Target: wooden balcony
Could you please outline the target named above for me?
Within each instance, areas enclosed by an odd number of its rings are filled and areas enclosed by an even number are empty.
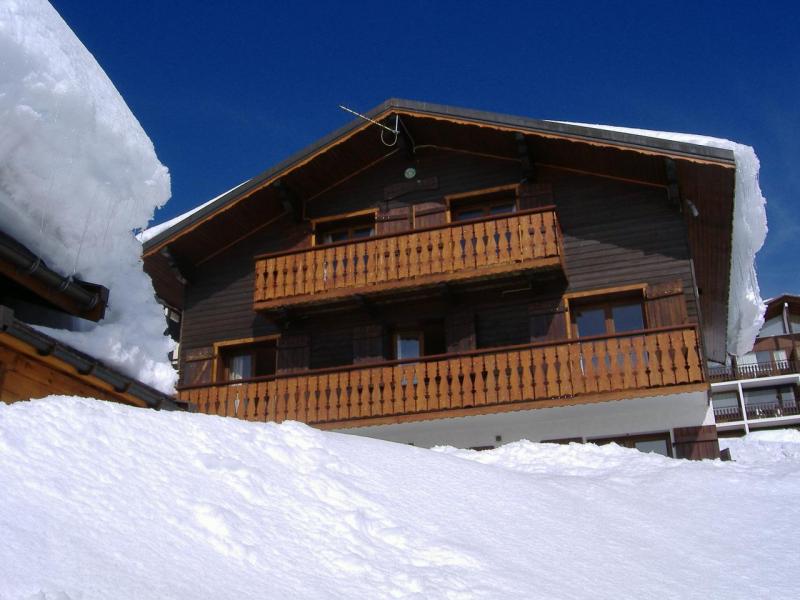
[[[254,309],[263,310],[292,305],[322,302],[344,297],[452,281],[490,277],[519,270],[561,268],[561,234],[554,207],[546,207],[481,219],[339,243],[256,257]]]
[[[181,388],[179,399],[193,405],[201,412],[256,421],[296,420],[326,428],[338,428],[490,413],[628,398],[706,388],[698,346],[698,334],[694,327],[684,326],[575,340],[479,350],[458,354],[431,356],[415,360],[343,367],[239,382]]]

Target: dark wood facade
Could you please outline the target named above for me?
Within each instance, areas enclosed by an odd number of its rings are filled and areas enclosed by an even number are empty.
[[[667,393],[664,388],[706,389],[705,364],[709,347],[724,348],[724,309],[709,317],[708,311],[727,302],[727,273],[720,283],[711,273],[729,258],[729,251],[714,254],[730,240],[698,234],[698,218],[721,221],[720,229],[730,228],[733,171],[731,163],[708,156],[684,161],[672,151],[631,150],[561,138],[515,134],[504,127],[472,126],[451,118],[406,118],[418,141],[376,154],[373,129],[359,127],[289,167],[270,172],[219,209],[145,246],[145,263],[152,276],[164,277],[166,260],[185,277],[181,339],[181,398],[209,412],[256,418],[295,418],[343,426],[440,416],[449,409],[475,415],[520,401],[544,406]],[[231,379],[225,352],[238,345],[243,348],[271,346],[276,357],[272,372]],[[607,330],[595,331],[596,347],[577,330],[579,315],[605,303]],[[621,304],[640,306],[639,325],[615,330],[611,313]],[[688,216],[678,183],[683,182],[698,194],[702,217]],[[399,339],[410,330],[421,356],[409,362],[398,356]],[[320,392],[345,398],[321,416]],[[409,392],[404,377],[418,385],[436,380],[436,390]],[[369,238],[336,240],[328,231],[344,236],[371,227]],[[404,397],[383,399],[381,409],[374,404],[378,388]],[[489,211],[511,201],[515,212],[493,214]],[[369,409],[363,408],[362,390],[370,390]],[[508,377],[505,396],[497,376]]]

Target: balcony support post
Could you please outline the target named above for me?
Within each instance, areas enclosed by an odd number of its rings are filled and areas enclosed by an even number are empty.
[[[739,401],[740,409],[742,415],[742,419],[744,424],[745,434],[749,434],[749,425],[745,402],[742,385],[739,380],[737,383],[737,396]]]

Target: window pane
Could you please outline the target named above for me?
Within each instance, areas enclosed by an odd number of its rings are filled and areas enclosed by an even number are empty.
[[[635,448],[640,451],[646,453],[653,453],[660,454],[664,456],[669,456],[666,440],[660,439],[662,440],[640,441],[635,443]]]
[[[478,208],[476,209],[469,209],[460,211],[456,213],[454,221],[460,221],[474,219],[482,217],[484,213],[483,209]]]
[[[715,408],[725,408],[738,407],[739,403],[738,398],[738,394],[734,390],[729,392],[718,392],[713,394],[712,397],[713,403]]]
[[[515,203],[506,203],[490,206],[489,213],[493,215],[498,214],[509,213],[513,213],[515,210]]]
[[[614,322],[615,332],[633,331],[645,329],[644,327],[641,304],[637,303],[631,304],[612,306],[612,317]]]
[[[602,335],[606,333],[605,320],[605,311],[601,308],[597,309],[578,310],[576,316],[579,336],[584,337],[598,335]]]
[[[357,228],[353,230],[352,238],[360,238],[369,237],[374,234],[374,230],[372,226],[364,226],[366,227]]]
[[[246,379],[252,377],[252,358],[249,353],[230,356],[228,363],[228,380],[235,380]]]
[[[323,243],[334,243],[347,240],[348,238],[348,232],[345,230],[327,233],[323,237]]]
[[[420,340],[417,335],[411,336],[398,335],[397,340],[396,354],[398,359],[419,358],[420,356]]]
[[[773,388],[763,388],[759,389],[744,389],[745,404],[777,404],[778,400],[777,390]]]

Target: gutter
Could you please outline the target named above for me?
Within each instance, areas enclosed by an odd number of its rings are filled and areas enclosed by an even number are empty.
[[[95,312],[89,317],[96,321],[103,318],[109,293],[107,288],[68,277],[65,277],[49,268],[41,258],[17,242],[6,234],[0,232],[0,261],[10,263],[21,276],[33,278],[55,294],[62,295],[75,304],[82,312],[75,316],[84,316],[84,313]]]
[[[34,349],[39,356],[51,357],[74,368],[82,377],[91,377],[113,388],[116,393],[129,395],[145,403],[147,407],[159,410],[184,410],[182,406],[175,402],[174,398],[119,372],[118,370],[108,367],[98,360],[50,337],[19,321],[10,308],[0,305],[0,334],[5,334]]]

